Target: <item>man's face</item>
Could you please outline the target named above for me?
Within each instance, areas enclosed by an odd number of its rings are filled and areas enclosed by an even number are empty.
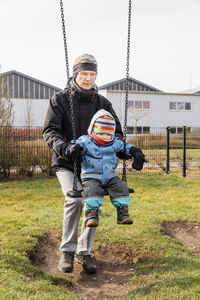
[[[76,78],[76,83],[82,88],[86,90],[90,90],[92,87],[95,81],[96,77],[96,72],[87,70],[79,72]]]

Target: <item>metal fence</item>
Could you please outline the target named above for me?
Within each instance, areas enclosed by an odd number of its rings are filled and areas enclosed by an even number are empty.
[[[42,128],[38,127],[0,127],[0,179],[11,178],[29,177],[38,176],[42,176],[53,175],[53,172],[51,168],[51,152],[43,140],[42,135]]]
[[[145,165],[141,173],[146,173],[159,172],[170,174],[168,173],[173,173],[184,176],[188,175],[196,176],[200,176],[200,128],[188,128],[184,125],[179,132],[179,134],[174,133],[174,127],[160,128],[151,128],[150,133],[146,134],[142,134],[133,136],[129,141],[138,146],[142,148],[148,161]]]
[[[143,150],[148,161],[141,172],[132,170],[131,165],[131,160],[127,161],[127,174],[169,173],[173,173],[185,176],[200,176],[200,128],[189,128],[183,127],[179,134],[174,134],[172,129],[170,127],[166,128],[151,128],[150,133],[140,134],[128,134],[127,138],[127,142],[132,143]],[[51,152],[43,140],[41,127],[0,127],[0,180],[16,178],[43,176],[51,176],[55,174],[51,168]],[[122,161],[119,161],[118,169],[120,174],[122,169]]]

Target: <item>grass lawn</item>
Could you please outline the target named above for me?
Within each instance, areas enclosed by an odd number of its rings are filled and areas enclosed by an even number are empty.
[[[134,225],[125,227],[116,225],[116,214],[115,209],[106,198],[104,202],[104,208],[96,236],[97,243],[124,243],[137,249],[142,255],[135,267],[129,291],[129,299],[200,299],[200,255],[196,254],[161,232],[161,225],[163,221],[175,221],[180,220],[194,222],[200,224],[200,181],[187,178],[177,177],[173,175],[142,175],[129,177],[129,185],[134,187],[136,193],[131,196],[130,213],[134,220]],[[62,277],[51,276],[31,264],[27,253],[34,249],[38,243],[38,237],[50,229],[57,231],[60,238],[61,232],[64,199],[58,182],[56,178],[27,181],[0,182],[0,299],[12,300],[39,299],[44,300],[61,299],[79,299],[67,290],[68,280]]]

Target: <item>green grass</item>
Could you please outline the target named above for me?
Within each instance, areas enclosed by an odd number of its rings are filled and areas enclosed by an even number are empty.
[[[144,152],[147,158],[151,161],[152,156],[156,156],[162,158],[166,158],[166,149],[146,149],[142,152]],[[200,148],[198,149],[186,149],[186,159],[191,160],[199,161],[200,159]],[[179,149],[170,149],[170,161],[175,161],[183,158],[183,149],[181,148]]]
[[[104,208],[96,236],[97,243],[105,242],[124,243],[137,249],[141,256],[137,264],[132,278],[129,293],[131,299],[200,299],[200,255],[194,253],[183,246],[177,241],[161,233],[161,222],[168,220],[173,221],[182,220],[200,223],[200,205],[199,201],[200,189],[200,184],[198,180],[193,180],[172,175],[142,175],[129,177],[129,185],[135,188],[135,194],[131,195],[130,212],[134,220],[134,225],[121,227],[116,224],[116,212],[107,197],[104,201]],[[41,180],[8,182],[0,182],[0,299],[7,300],[18,299],[23,300],[28,299],[78,299],[67,291],[67,286],[71,283],[66,279],[48,275],[43,271],[30,263],[28,255],[37,245],[39,236],[49,229],[56,230],[60,239],[61,231],[64,199],[57,179],[45,179]]]

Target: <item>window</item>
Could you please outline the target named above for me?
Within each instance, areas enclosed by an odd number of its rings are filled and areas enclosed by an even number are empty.
[[[191,110],[191,103],[187,102],[185,104],[185,110]]]
[[[177,102],[177,110],[183,110],[184,108],[184,103],[182,102]]]
[[[128,111],[130,109],[131,111],[134,107],[134,101],[128,101]]]
[[[142,109],[142,101],[135,101],[135,108],[138,109]]]
[[[127,129],[127,134],[133,134],[133,127],[132,126],[128,126]]]
[[[150,102],[148,101],[143,101],[143,109],[150,109]]]
[[[176,102],[170,102],[170,110],[176,110]]]
[[[181,127],[177,127],[177,134],[182,134],[183,132],[183,128]]]
[[[170,127],[170,133],[173,134],[183,134],[183,127]],[[191,132],[191,127],[186,127],[186,130],[188,133]]]
[[[143,133],[146,134],[148,133],[149,135],[150,131],[150,127],[143,127]]]
[[[170,130],[171,135],[172,134],[176,134],[176,127],[171,127]]]
[[[143,126],[145,127],[139,126],[135,127],[131,126],[128,126],[127,129],[127,134],[149,134],[150,132],[150,127],[148,126]]]
[[[142,128],[143,127],[140,126],[136,127],[136,132],[137,134],[141,134],[142,132]]]
[[[170,110],[180,110],[178,111],[183,110],[191,110],[191,103],[189,102],[170,102],[169,105]]]
[[[141,101],[137,100],[137,101],[130,100],[129,102],[128,100],[128,110],[131,111],[135,108],[135,109],[140,110],[149,110],[150,108],[150,101]]]

